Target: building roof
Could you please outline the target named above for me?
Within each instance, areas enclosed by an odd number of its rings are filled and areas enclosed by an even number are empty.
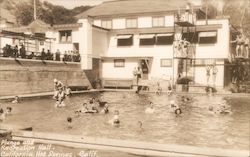
[[[161,12],[174,11],[179,9],[180,8],[185,8],[189,0],[120,0],[118,1],[113,1],[105,2],[82,13],[76,16],[78,18],[85,18],[88,16],[96,17],[97,16],[106,16],[116,15],[137,14],[148,13],[157,12]]]
[[[34,33],[43,33],[50,29],[50,25],[46,24],[46,23],[38,19],[36,19],[27,26],[27,29]]]

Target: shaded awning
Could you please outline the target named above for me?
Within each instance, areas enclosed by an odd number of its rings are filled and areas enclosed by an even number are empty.
[[[114,38],[119,39],[127,39],[132,37],[132,35],[118,35]]]
[[[140,34],[139,37],[139,39],[151,39],[155,37],[155,34]]]
[[[162,34],[156,34],[157,37],[162,37],[169,36],[173,36],[173,33],[164,33],[166,34],[160,33]]]
[[[213,37],[217,36],[217,32],[200,32],[199,35],[199,37]]]

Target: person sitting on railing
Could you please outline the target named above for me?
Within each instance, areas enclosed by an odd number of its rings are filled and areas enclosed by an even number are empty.
[[[36,56],[35,56],[34,52],[30,52],[32,53],[28,56],[28,59],[35,59]]]
[[[24,45],[21,45],[21,47],[19,51],[20,53],[21,58],[26,58],[26,51]]]

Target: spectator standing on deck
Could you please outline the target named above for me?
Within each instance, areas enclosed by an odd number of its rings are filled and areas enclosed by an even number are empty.
[[[211,67],[208,65],[206,68],[206,72],[207,82],[207,86],[209,84],[210,74]]]
[[[44,48],[43,47],[41,54],[41,59],[44,60],[46,59],[46,56]]]
[[[248,37],[246,37],[245,40],[244,46],[245,52],[245,56],[244,54],[245,58],[247,58],[248,60],[249,56],[249,42],[250,42]]]
[[[213,86],[215,86],[216,78],[218,72],[218,68],[216,67],[215,62],[212,68],[213,82]]]
[[[13,56],[14,58],[18,58],[19,54],[18,53],[18,46],[16,44],[15,47],[13,49]]]
[[[19,51],[20,51],[20,54],[21,58],[26,58],[26,51],[24,45],[21,45],[21,47]]]
[[[56,52],[54,55],[54,60],[59,61],[60,61],[60,52],[58,48]]]

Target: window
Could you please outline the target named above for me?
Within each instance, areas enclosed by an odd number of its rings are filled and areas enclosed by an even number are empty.
[[[101,23],[101,25],[103,28],[110,29],[112,28],[112,21],[110,20],[103,20]]]
[[[198,41],[198,33],[192,32],[186,32],[182,34],[182,39],[184,39],[184,38],[191,43],[197,43]]]
[[[70,30],[65,30],[63,31],[59,31],[59,38],[60,42],[65,43],[72,42],[72,31]]]
[[[171,67],[172,65],[172,59],[161,59],[161,67]]]
[[[166,34],[157,34],[156,37],[157,37],[156,40],[156,45],[172,45],[173,43],[174,38],[173,33],[170,33]]]
[[[140,34],[139,37],[140,41],[140,45],[142,46],[153,45],[155,44],[155,34]]]
[[[126,19],[126,28],[137,28],[137,19]]]
[[[115,59],[114,62],[114,67],[125,67],[125,59]]]
[[[199,44],[215,44],[217,41],[217,32],[200,32],[199,35]]]
[[[152,23],[153,27],[160,27],[164,26],[165,21],[164,17],[153,17],[153,22]]]
[[[117,46],[129,46],[133,45],[133,35],[129,34],[130,35],[118,35],[116,36],[117,42]]]

